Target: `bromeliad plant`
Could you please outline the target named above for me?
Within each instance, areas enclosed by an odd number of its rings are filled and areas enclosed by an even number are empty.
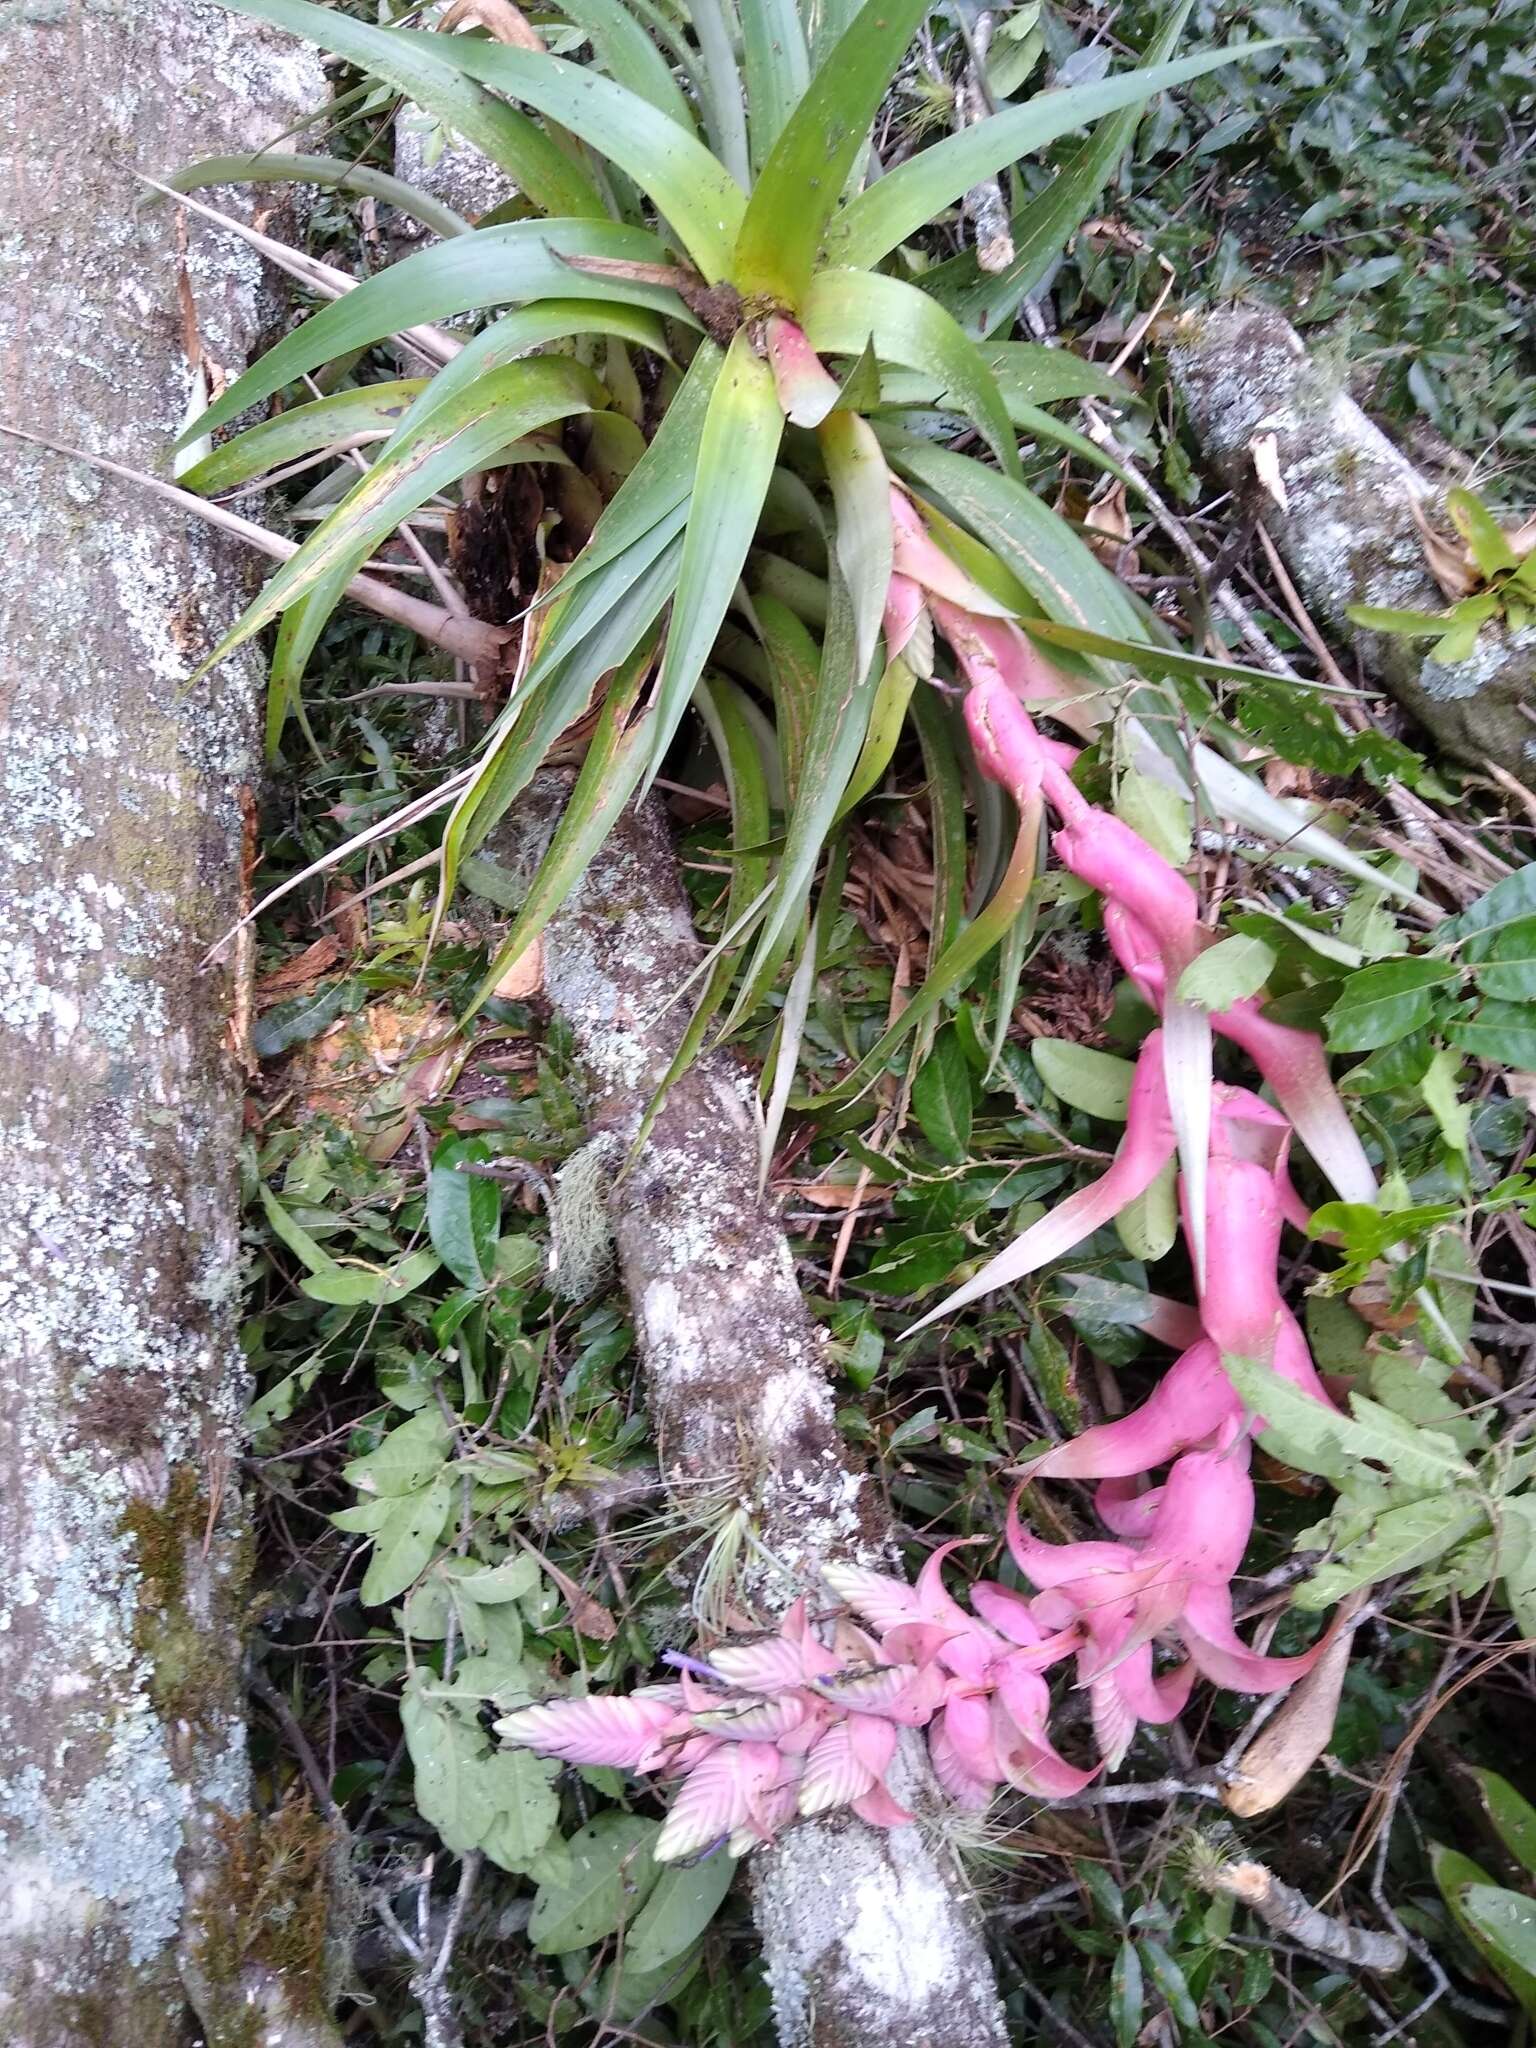
[[[857,1094],[994,947],[1004,945],[995,1030],[1005,1031],[1022,958],[1017,944],[1049,809],[1062,865],[1102,895],[1111,945],[1162,1021],[1143,1051],[1124,1147],[1101,1184],[1062,1204],[945,1307],[1059,1257],[1179,1161],[1201,1329],[1145,1410],[1054,1454],[1039,1470],[1095,1478],[1110,1541],[1048,1546],[1010,1519],[1012,1557],[1034,1593],[980,1586],[971,1615],[944,1594],[936,1558],[917,1587],[848,1570],[827,1583],[867,1627],[795,1608],[770,1644],[727,1646],[631,1700],[550,1702],[504,1721],[507,1739],[570,1760],[669,1772],[683,1779],[662,1853],[768,1838],[792,1814],[848,1804],[877,1824],[906,1818],[889,1780],[901,1727],[926,1727],[936,1774],[959,1801],[981,1807],[1000,1782],[1057,1796],[1086,1782],[1050,1745],[1043,1668],[1074,1654],[1106,1761],[1118,1762],[1137,1723],[1176,1713],[1196,1672],[1246,1690],[1275,1689],[1308,1661],[1257,1655],[1233,1631],[1230,1588],[1253,1518],[1247,1463],[1255,1383],[1333,1415],[1274,1279],[1292,1127],[1347,1203],[1371,1204],[1376,1183],[1313,1037],[1264,1017],[1252,986],[1223,989],[1193,892],[1175,868],[1078,786],[1076,747],[1041,733],[1026,705],[1108,759],[1382,893],[1401,888],[1247,773],[1213,690],[1247,672],[1183,652],[1026,484],[1019,435],[1104,459],[1041,407],[1103,383],[1054,352],[976,335],[1000,285],[944,264],[925,285],[903,273],[902,245],[985,177],[1091,120],[1095,136],[1016,227],[1011,289],[1026,291],[1094,201],[1146,96],[1226,60],[1229,51],[1165,62],[1187,8],[1176,8],[1145,70],[1011,106],[873,177],[869,129],[925,10],[921,0],[797,11],[790,0],[751,0],[735,35],[721,0],[696,0],[685,18],[569,0],[555,11],[594,47],[590,67],[552,56],[514,8],[487,12],[512,41],[375,26],[298,0],[232,0],[371,71],[493,157],[518,185],[515,215],[471,229],[420,206],[446,239],[361,284],[315,277],[333,296],[188,429],[199,446],[250,407],[397,336],[436,374],[327,391],[199,456],[184,482],[219,490],[336,452],[364,473],[338,499],[339,470],[310,496],[324,516],[209,662],[277,623],[268,735],[279,740],[325,620],[384,540],[485,471],[588,459],[610,487],[584,547],[542,592],[517,646],[513,684],[473,763],[443,789],[440,905],[562,736],[595,709],[596,725],[554,842],[481,992],[557,910],[623,805],[654,780],[693,708],[717,751],[733,806],[734,864],[725,947],[694,1016],[685,1057],[736,990],[728,1023],[753,1011],[793,957],[764,1151],[787,1101],[821,922],[811,901],[837,902],[841,821],[884,775],[909,717],[927,750],[957,694],[993,821],[1015,846],[970,927],[942,930],[925,986],[837,1093]],[[1246,1051],[1281,1107],[1213,1081],[1212,1030]],[[467,342],[434,323],[508,307]],[[1184,1665],[1156,1673],[1157,1640],[1182,1642]],[[181,181],[225,181],[242,168],[221,160]],[[986,456],[943,446],[958,421]],[[503,680],[477,640],[488,695]],[[650,357],[648,406],[631,357]],[[1127,1485],[1169,1465],[1150,1492]]]

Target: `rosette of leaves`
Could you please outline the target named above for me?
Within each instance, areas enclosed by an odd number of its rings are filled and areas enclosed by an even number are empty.
[[[1243,771],[1213,690],[1249,672],[1186,654],[1026,482],[1019,437],[1103,464],[1105,457],[1046,409],[1053,401],[1124,389],[1062,351],[980,338],[1000,289],[968,255],[927,269],[916,241],[976,184],[1087,124],[1090,137],[1015,218],[1014,294],[1037,282],[1112,174],[1147,97],[1228,60],[1236,50],[1168,59],[1189,8],[1175,6],[1141,68],[1011,104],[876,174],[870,131],[926,10],[919,0],[864,6],[701,0],[675,11],[623,0],[573,0],[553,11],[563,47],[591,46],[583,64],[550,53],[519,14],[517,41],[376,25],[299,0],[232,0],[233,5],[313,40],[416,104],[502,165],[520,192],[510,206],[359,283],[286,336],[188,429],[201,442],[279,393],[305,401],[205,454],[182,481],[220,491],[331,452],[343,463],[316,494],[326,514],[212,657],[277,624],[267,731],[275,746],[324,622],[370,553],[429,501],[452,500],[464,479],[522,462],[584,462],[599,503],[587,542],[540,598],[512,690],[455,790],[442,837],[439,902],[488,880],[477,850],[573,723],[596,716],[584,763],[550,851],[480,992],[482,998],[568,894],[626,801],[649,786],[691,714],[707,728],[732,805],[733,867],[723,955],[701,996],[688,1051],[731,993],[745,1016],[793,956],[808,978],[817,942],[811,896],[829,848],[825,901],[836,901],[838,829],[914,725],[929,771],[936,840],[957,852],[964,826],[964,738],[913,659],[882,660],[880,624],[891,559],[888,476],[896,473],[962,571],[1076,678],[1101,686],[1105,744],[1150,747],[1174,787],[1304,855],[1373,880],[1373,870]],[[973,924],[965,929],[963,886],[947,888],[928,988],[898,1026],[909,1031],[1009,936],[998,1000],[1017,982],[1019,917],[1033,862],[1010,861],[1006,798],[984,790]],[[787,314],[839,376],[838,403],[812,424],[788,419],[765,354],[768,322]],[[448,358],[432,377],[346,387],[374,345],[415,331]],[[244,165],[256,177],[314,175],[312,158]],[[461,348],[430,323],[494,314]],[[243,168],[226,160],[182,174],[179,185],[228,180]],[[309,399],[303,382],[330,366],[326,396]]]

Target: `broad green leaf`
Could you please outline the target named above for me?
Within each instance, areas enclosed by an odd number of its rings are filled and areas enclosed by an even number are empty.
[[[1414,1571],[1440,1557],[1484,1525],[1486,1518],[1478,1502],[1463,1495],[1439,1495],[1387,1509],[1377,1516],[1364,1540],[1349,1545],[1341,1556],[1321,1565],[1293,1597],[1299,1609],[1314,1611],[1328,1607],[1348,1594],[1400,1573]]]
[[[1437,944],[1465,943],[1466,958],[1476,961],[1485,957],[1496,935],[1508,926],[1536,916],[1536,861],[1520,868],[1502,878],[1464,910],[1439,925],[1435,935]]]
[[[472,1571],[458,1578],[454,1585],[457,1594],[481,1606],[496,1606],[521,1599],[535,1588],[539,1581],[538,1560],[526,1552],[519,1552],[495,1566]]]
[[[439,1472],[448,1453],[451,1438],[436,1407],[422,1410],[388,1433],[374,1451],[351,1461],[343,1468],[343,1478],[358,1491],[370,1495],[399,1497],[415,1493]]]
[[[650,774],[656,774],[711,652],[746,560],[783,434],[783,421],[771,373],[744,331],[736,334],[712,391],[700,443],[678,580],[656,687]]]
[[[375,1537],[372,1555],[359,1592],[365,1606],[385,1605],[405,1591],[430,1564],[453,1506],[453,1491],[447,1480],[440,1477],[419,1492],[402,1497]]]
[[[1123,1122],[1126,1118],[1129,1092],[1136,1068],[1130,1062],[1063,1039],[1035,1038],[1030,1048],[1034,1066],[1054,1094],[1066,1104],[1108,1121]]]
[[[1153,1983],[1180,2027],[1198,2035],[1201,2030],[1200,2012],[1181,1965],[1162,1944],[1149,1938],[1143,1938],[1137,1945]]]
[[[1475,949],[1469,944],[1465,956],[1472,965],[1479,991],[1486,997],[1514,1002],[1536,1001],[1536,915],[1503,926],[1486,936]]]
[[[340,449],[391,436],[414,400],[425,389],[425,379],[395,380],[351,389],[290,409],[237,435],[183,472],[178,479],[183,488],[205,494],[221,492],[334,443]]]
[[[1402,1485],[1432,1492],[1469,1487],[1472,1476],[1465,1457],[1449,1437],[1418,1427],[1359,1394],[1352,1396],[1350,1416],[1330,1409],[1256,1361],[1223,1354],[1223,1365],[1246,1405],[1265,1422],[1265,1438],[1272,1429],[1284,1441],[1286,1461],[1329,1477],[1347,1476],[1351,1465],[1363,1462],[1380,1466]]]
[[[614,300],[675,317],[686,316],[672,288],[610,275],[597,276],[572,268],[564,257],[587,256],[625,265],[665,263],[667,250],[652,234],[606,221],[569,219],[521,221],[430,246],[383,270],[317,312],[272,347],[183,432],[181,443],[206,436],[324,363],[353,353],[410,327],[486,307],[548,298]],[[346,19],[317,8],[328,21]]]
[[[470,1002],[470,1014],[488,999],[511,964],[527,951],[576,886],[640,782],[652,749],[648,717],[634,718],[637,701],[650,670],[652,649],[648,646],[626,663],[611,685],[576,782],[562,812],[554,837],[513,923]]]
[[[1453,962],[1424,957],[1387,960],[1364,968],[1346,980],[1340,996],[1327,1013],[1327,1044],[1329,1051],[1366,1051],[1388,1046],[1424,1026],[1432,1015],[1435,993],[1458,980],[1459,970]]]
[[[1134,2048],[1141,2031],[1144,2008],[1144,1976],[1141,1958],[1133,1941],[1126,1939],[1120,1943],[1111,1972],[1110,2015],[1118,2048]]]
[[[1536,2018],[1536,1920],[1536,1899],[1500,1886],[1472,1884],[1460,1890],[1460,1908],[1466,1922],[1480,1939],[1486,1956],[1522,2002],[1529,2016]]]
[[[510,1872],[528,1872],[552,1836],[559,1820],[560,1798],[554,1782],[559,1765],[521,1749],[488,1753],[480,1762],[474,1776],[480,1846],[493,1863]]]
[[[1271,948],[1257,937],[1234,935],[1201,953],[1182,971],[1176,986],[1177,998],[1207,1011],[1221,1012],[1262,990],[1275,966],[1277,958]]]
[[[383,201],[444,238],[471,233],[471,223],[433,195],[370,165],[326,156],[263,151],[259,154],[208,158],[166,174],[162,181],[175,192],[191,192],[206,186],[241,183],[290,182],[354,192]]]
[[[476,1724],[461,1711],[428,1693],[431,1676],[420,1672],[406,1683],[400,1702],[401,1723],[414,1773],[414,1800],[420,1814],[440,1834],[446,1846],[461,1853],[478,1846],[483,1820],[479,1766],[487,1745]]]
[[[868,0],[834,48],[828,51],[788,120],[758,178],[739,229],[732,266],[732,282],[747,296],[762,295],[793,310],[801,309],[824,236],[872,122],[926,10],[926,0]]]
[[[302,1292],[313,1299],[339,1306],[386,1305],[404,1297],[431,1278],[441,1263],[434,1252],[425,1249],[407,1254],[381,1269],[339,1264],[315,1273],[300,1284]]]
[[[1488,1769],[1475,1769],[1472,1774],[1479,1787],[1485,1812],[1507,1851],[1532,1877],[1536,1877],[1536,1809],[1515,1790],[1508,1780]]]
[[[1178,1172],[1176,1159],[1169,1159],[1144,1192],[1117,1212],[1114,1219],[1116,1233],[1131,1256],[1151,1264],[1166,1255],[1177,1239],[1179,1224],[1177,1190]]]
[[[1501,1960],[1500,1954],[1465,1909],[1466,1897],[1474,1890],[1495,1889],[1487,1873],[1471,1859],[1440,1844],[1432,1844],[1430,1852],[1431,1869],[1455,1923],[1480,1956],[1505,1980],[1530,2019],[1536,2020],[1536,1973],[1521,1968],[1511,1959]]]
[[[1041,92],[1022,105],[1008,107],[937,142],[899,164],[849,203],[832,223],[825,238],[828,262],[873,266],[976,185],[1077,128],[1127,108],[1137,112],[1150,96],[1276,44],[1269,42],[1206,52],[1091,84]]]
[[[961,1164],[969,1157],[973,1110],[972,1075],[955,1026],[949,1025],[937,1032],[932,1048],[914,1076],[911,1089],[912,1109],[923,1134],[942,1158],[954,1164]]]
[[[1116,787],[1114,807],[1116,814],[1172,865],[1181,868],[1190,856],[1192,844],[1192,812],[1188,800],[1151,777],[1132,771],[1121,776]]]
[[[893,544],[889,474],[879,443],[868,423],[852,411],[834,410],[817,430],[836,509],[836,557],[853,606],[856,672],[863,675],[873,660],[892,570]]]
[[[626,1932],[624,1959],[625,1973],[657,1972],[685,1953],[706,1929],[727,1894],[737,1867],[734,1859],[721,1851],[691,1865],[666,1866],[644,1906]]]
[[[1006,402],[1011,399],[1037,406],[1083,397],[1103,397],[1120,406],[1131,406],[1138,402],[1135,391],[1099,365],[1073,353],[1070,348],[1023,342],[989,341],[982,344],[982,353],[992,368]]]
[[[583,1827],[570,1840],[571,1865],[568,1880],[557,1886],[542,1885],[535,1897],[527,1935],[532,1946],[540,1954],[555,1955],[590,1946],[635,1920],[657,1883],[661,1870],[650,1855],[660,1824],[637,1816],[609,1811]]]
[[[819,271],[802,297],[802,325],[817,352],[857,356],[871,340],[879,358],[921,371],[937,379],[953,404],[971,418],[1010,477],[1021,475],[1015,437],[992,372],[975,344],[941,306],[914,285],[876,273],[837,268]]]
[[[743,56],[752,165],[759,172],[777,143],[793,111],[805,93],[811,75],[804,32],[794,0],[754,0],[740,9]]]
[[[309,4],[309,0],[226,0],[232,11],[269,21],[380,78],[483,152],[512,176],[519,189],[546,214],[601,217],[605,209],[597,189],[580,167],[534,122],[462,74],[468,68],[455,61],[463,38],[445,35],[417,35],[381,28],[335,9]]]
[[[462,1285],[481,1292],[493,1284],[501,1208],[501,1191],[495,1179],[461,1170],[464,1165],[485,1165],[493,1155],[485,1139],[449,1137],[440,1142],[433,1154],[428,1178],[426,1210],[428,1228],[435,1250]]]
[[[589,370],[563,359],[538,357],[488,372],[430,417],[416,433],[378,461],[269,582],[202,666],[203,671],[220,662],[316,583],[354,573],[403,518],[469,472],[483,467],[522,435],[587,409],[602,395]]]
[[[1446,1034],[1454,1045],[1493,1065],[1501,1065],[1525,1071],[1536,1069],[1536,1007],[1528,1002],[1489,1001],[1482,1004],[1469,1019],[1449,1024]]]
[[[724,276],[745,210],[740,188],[718,160],[692,134],[638,95],[588,67],[475,38],[395,30],[390,37],[414,48],[442,52],[440,59],[555,120],[624,172],[649,197],[680,238],[689,256],[710,283]]]
[[[1462,486],[1453,486],[1446,494],[1446,508],[1458,532],[1466,542],[1480,576],[1486,581],[1518,568],[1521,560],[1490,511],[1474,493]]]

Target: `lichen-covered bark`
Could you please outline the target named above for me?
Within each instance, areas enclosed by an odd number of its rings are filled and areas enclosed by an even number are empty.
[[[1436,490],[1340,388],[1337,376],[1308,354],[1294,329],[1272,308],[1242,303],[1186,317],[1175,331],[1167,354],[1194,433],[1231,488],[1261,512],[1306,601],[1332,633],[1355,645],[1363,663],[1447,751],[1474,768],[1492,761],[1530,784],[1536,779],[1536,630],[1511,634],[1500,619],[1485,625],[1470,659],[1448,666],[1425,657],[1426,641],[1364,633],[1345,614],[1351,603],[1441,612],[1448,602],[1428,570],[1412,505],[1434,510]],[[1255,435],[1273,433],[1288,506],[1283,511],[1258,482],[1250,449]]]
[[[748,1506],[761,1550],[748,1570],[755,1596],[767,1608],[815,1587],[821,1566],[833,1556],[889,1565],[890,1529],[875,1481],[852,1464],[837,1426],[817,1330],[802,1300],[784,1231],[758,1197],[753,1078],[728,1054],[703,1057],[674,1088],[632,1167],[616,1183],[609,1203],[622,1272],[633,1309],[663,1476],[685,1501],[707,1493]],[[752,1859],[751,1886],[781,2042],[789,2048],[980,2048],[1007,2041],[988,1959],[917,1738],[908,1736],[897,1793],[923,1815],[918,1825],[883,1835],[850,1818],[800,1823]],[[622,1159],[682,1037],[687,1002],[664,1006],[697,965],[700,952],[661,813],[651,804],[626,814],[545,936],[545,993],[572,1031],[588,1087],[588,1123]],[[501,844],[509,864],[525,866],[546,838],[564,790],[555,777],[542,777],[526,796]]]
[[[228,1045],[231,981],[197,965],[239,904],[243,807],[254,770],[255,668],[235,663],[187,696],[184,679],[243,599],[243,566],[178,512],[14,441],[0,441],[0,1400],[0,2034],[10,2048],[155,2048],[192,2039],[220,2048],[321,2038],[261,1983],[213,1981],[192,1957],[200,2014],[190,2014],[182,1966],[198,1925],[230,1911],[220,1892],[219,1829],[248,1799],[238,1632],[246,1535],[234,1470],[245,1391],[237,1340],[239,1076]],[[320,67],[293,43],[202,0],[17,0],[0,11],[0,418],[141,467],[162,462],[191,390],[174,212],[137,182],[200,155],[257,149],[324,95]],[[263,321],[259,264],[242,246],[190,224],[184,264],[207,355],[238,371]]]

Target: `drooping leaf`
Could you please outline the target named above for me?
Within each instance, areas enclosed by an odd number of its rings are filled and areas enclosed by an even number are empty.
[[[323,363],[357,352],[399,331],[484,307],[549,298],[617,301],[688,319],[672,288],[609,274],[598,276],[573,268],[564,257],[583,256],[628,265],[666,262],[666,248],[651,233],[601,220],[523,220],[432,245],[370,277],[288,333],[245,372],[181,435],[181,442],[206,436]],[[346,18],[317,8],[327,21]]]
[[[490,157],[542,211],[550,214],[600,218],[606,210],[595,186],[579,166],[537,124],[465,76],[453,46],[465,39],[391,30],[306,0],[225,0],[232,10],[273,23],[381,78]]]
[[[1221,66],[1275,45],[1271,42],[1205,52],[1091,84],[1050,90],[961,129],[906,159],[852,200],[827,229],[827,261],[862,266],[873,265],[983,180],[1077,128],[1129,107],[1134,113],[1156,92],[1177,86]]]
[[[622,170],[653,201],[709,283],[725,275],[745,206],[739,186],[717,159],[691,133],[634,92],[586,66],[489,41],[395,29],[390,36],[416,49],[441,50],[441,60],[557,121]]]
[[[394,432],[413,401],[425,387],[424,379],[405,379],[353,388],[291,409],[244,431],[181,473],[178,480],[184,488],[208,494],[226,490],[327,446],[350,447],[365,441],[386,439]]]
[[[538,1887],[528,1928],[528,1939],[539,1954],[556,1955],[594,1944],[635,1919],[658,1882],[661,1868],[650,1854],[660,1830],[656,1822],[636,1816],[609,1811],[583,1827],[570,1840],[570,1871],[563,1883]]]
[[[167,173],[163,182],[174,192],[193,192],[203,187],[250,183],[292,182],[359,193],[394,207],[439,236],[451,237],[471,232],[471,223],[435,196],[371,165],[318,155],[264,151],[258,154],[212,157]]]
[[[624,1959],[626,1972],[643,1973],[662,1970],[686,1952],[709,1925],[729,1889],[736,1870],[734,1859],[720,1851],[691,1865],[667,1865],[650,1895],[626,1933]]]

